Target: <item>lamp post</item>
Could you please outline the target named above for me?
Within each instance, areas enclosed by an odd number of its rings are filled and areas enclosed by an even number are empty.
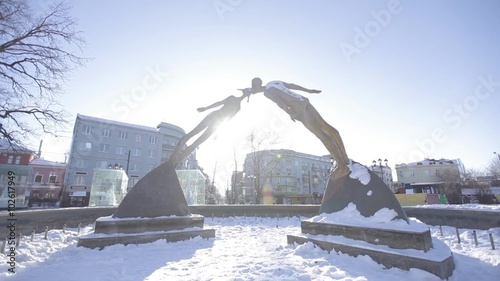
[[[128,154],[127,152],[128,156],[127,159],[126,172],[127,177],[128,175],[129,166],[130,158],[131,150],[128,150]]]
[[[377,162],[378,160],[378,165],[380,169],[381,177],[382,181],[387,185],[387,183],[385,181],[383,169],[382,162],[382,160],[379,158],[377,161],[373,160],[372,163],[373,163],[373,167],[377,166]],[[385,159],[383,161],[385,165],[386,166],[388,166],[388,161],[389,160]]]

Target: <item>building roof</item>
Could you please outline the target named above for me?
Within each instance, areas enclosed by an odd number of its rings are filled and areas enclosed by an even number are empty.
[[[410,163],[396,164],[396,167],[407,166],[416,166],[435,165],[460,165],[460,161],[459,159],[455,159],[449,160],[451,159],[446,159],[440,158],[442,159],[431,159],[427,158],[421,161]]]
[[[110,124],[118,126],[128,127],[132,127],[138,129],[150,131],[157,132],[157,128],[153,127],[146,126],[128,123],[122,122],[106,119],[78,114],[77,115],[77,119],[85,120],[95,122],[107,124]]]
[[[111,124],[113,125],[126,127],[138,129],[154,132],[158,132],[158,130],[162,128],[166,128],[176,130],[182,133],[183,134],[185,134],[185,130],[178,126],[168,123],[164,122],[160,122],[160,123],[156,128],[152,127],[134,124],[117,121],[106,119],[95,117],[79,114],[77,114],[77,119],[85,120],[102,123],[107,124]]]
[[[20,152],[24,152],[33,153],[33,151],[23,146],[16,144],[12,143],[5,139],[0,139],[0,150],[15,151]]]
[[[36,166],[42,166],[59,167],[66,167],[67,164],[43,159],[44,158],[35,158],[37,159],[33,159],[29,164],[29,165]]]
[[[269,155],[279,155],[280,157],[285,156],[289,156],[296,157],[305,158],[318,161],[322,161],[329,162],[330,160],[330,155],[324,156],[320,156],[298,152],[288,149],[270,149],[266,150],[261,150],[248,153],[247,152],[247,156],[252,154],[255,153],[259,154],[264,153],[269,153]]]

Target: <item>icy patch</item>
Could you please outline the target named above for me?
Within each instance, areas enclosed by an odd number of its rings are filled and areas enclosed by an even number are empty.
[[[370,182],[371,178],[367,168],[362,165],[358,163],[354,163],[351,161],[352,162],[348,166],[351,172],[350,175],[351,178],[359,180],[363,185],[367,185]]]

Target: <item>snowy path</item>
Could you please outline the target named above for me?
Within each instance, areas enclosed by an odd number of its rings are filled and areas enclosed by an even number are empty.
[[[0,280],[7,280],[155,280],[347,280],[440,280],[436,276],[421,270],[414,269],[407,271],[396,269],[385,269],[367,257],[354,258],[343,254],[329,254],[309,244],[299,246],[286,244],[286,235],[300,233],[300,222],[298,218],[248,218],[205,218],[205,228],[216,228],[216,238],[207,240],[199,238],[175,243],[167,243],[163,240],[148,244],[123,246],[119,245],[108,247],[101,251],[76,247],[78,236],[75,229],[67,230],[65,234],[60,230],[49,231],[49,240],[43,240],[43,234],[36,234],[33,243],[28,236],[22,239],[20,247],[17,251],[17,274],[9,274],[4,261],[0,265]],[[431,227],[432,235],[445,242],[454,253],[456,269],[450,281],[469,280],[496,280],[500,273],[500,228],[492,229],[493,236],[497,243],[497,250],[491,250],[488,231],[477,231],[479,246],[475,246],[471,230],[460,230],[462,243],[457,242],[455,228],[443,227],[444,236],[440,237],[439,227]],[[81,234],[90,233],[90,227],[86,227]]]

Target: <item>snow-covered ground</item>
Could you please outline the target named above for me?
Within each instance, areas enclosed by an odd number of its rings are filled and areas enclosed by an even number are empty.
[[[91,226],[86,226],[79,234],[76,229],[67,229],[65,233],[60,230],[50,230],[46,241],[43,233],[35,235],[32,242],[29,237],[23,237],[16,251],[16,274],[8,273],[9,266],[5,261],[5,255],[0,258],[0,280],[200,280],[406,280],[441,280],[436,276],[418,269],[406,271],[395,268],[386,269],[365,255],[356,258],[334,252],[330,254],[315,247],[310,243],[302,245],[288,245],[286,241],[287,234],[300,234],[300,219],[296,217],[282,218],[228,217],[230,218],[205,218],[205,228],[212,228],[216,230],[216,237],[209,239],[195,238],[187,241],[168,243],[162,240],[147,244],[122,246],[118,245],[107,247],[103,250],[93,250],[76,246],[79,235],[89,235],[92,231]],[[476,230],[479,245],[475,245],[472,229],[459,229],[461,243],[458,243],[455,227],[442,226],[443,236],[438,226],[429,226],[434,239],[438,239],[448,246],[453,253],[456,268],[449,280],[499,280],[500,272],[500,227],[487,230]],[[491,250],[490,233],[496,244],[496,250]],[[497,207],[482,207],[468,207],[500,211]]]

